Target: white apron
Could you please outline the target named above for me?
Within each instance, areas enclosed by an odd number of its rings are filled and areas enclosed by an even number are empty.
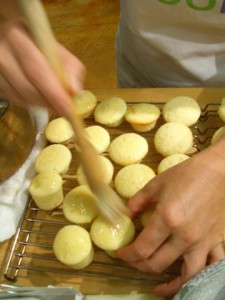
[[[141,87],[206,86],[225,86],[225,0],[121,0],[121,15],[116,40],[116,58],[118,82],[121,87]]]

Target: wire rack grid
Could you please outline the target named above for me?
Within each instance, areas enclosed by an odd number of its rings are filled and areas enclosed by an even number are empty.
[[[18,229],[11,243],[10,250],[6,259],[3,274],[6,279],[12,281],[16,281],[18,274],[23,270],[28,270],[32,272],[47,272],[55,274],[68,274],[81,277],[94,277],[107,278],[122,281],[137,281],[150,283],[167,280],[168,278],[177,274],[176,268],[164,274],[159,276],[143,273],[130,267],[121,261],[110,257],[103,251],[95,247],[95,253],[94,260],[91,265],[80,271],[74,270],[61,264],[55,257],[52,248],[53,241],[56,234],[61,227],[71,223],[66,220],[64,216],[61,207],[51,212],[46,212],[41,210],[36,207],[32,199],[29,199],[23,215],[19,224]],[[223,125],[217,113],[219,103],[210,103],[201,108],[202,112],[199,120],[197,124],[191,127],[194,138],[194,144],[190,155],[193,155],[210,145],[211,138],[216,130]],[[142,162],[152,167],[156,171],[158,163],[162,158],[154,149],[153,138],[156,131],[163,122],[162,116],[156,126],[152,131],[142,134],[148,140],[150,152]],[[132,132],[130,125],[125,122],[117,128],[107,128],[112,139],[121,134],[127,132]],[[72,145],[67,146],[71,148],[73,160],[67,175],[75,175],[79,163],[76,152]],[[78,185],[75,176],[70,178],[64,182],[64,192],[65,194],[73,188]],[[86,121],[87,127],[95,123],[93,117],[89,117]],[[156,104],[162,111],[163,103],[157,102]],[[115,175],[120,167],[115,165]],[[135,227],[139,228],[138,221]]]

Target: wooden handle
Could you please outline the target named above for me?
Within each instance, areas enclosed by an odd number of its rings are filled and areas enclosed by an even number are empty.
[[[68,84],[67,76],[57,53],[56,47],[56,43],[55,38],[50,25],[49,21],[42,4],[39,0],[18,0],[22,13],[28,25],[36,44],[47,59],[52,68],[62,84],[67,88]]]

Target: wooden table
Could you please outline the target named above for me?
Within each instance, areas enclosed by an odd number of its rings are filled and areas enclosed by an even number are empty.
[[[83,293],[91,293],[95,294],[102,293],[115,293],[116,290],[118,293],[143,292],[147,292],[151,287],[138,283],[131,286],[128,284],[127,285],[112,281],[105,280],[101,280],[94,278],[85,279],[73,276],[65,276],[62,274],[55,274],[39,272],[32,273],[28,271],[20,273],[15,284],[27,286],[45,286],[49,285],[62,286],[72,286],[78,288]],[[96,89],[91,91],[97,96],[99,101],[109,97],[115,96],[120,97],[129,102],[165,102],[176,96],[190,96],[197,100],[203,106],[209,103],[220,103],[225,94],[225,89],[219,89],[211,88],[207,89],[199,88],[195,88],[191,89],[187,88],[167,88],[163,89],[159,88],[153,89]],[[2,275],[5,255],[8,250],[9,241],[0,244],[0,261],[3,262],[0,270],[1,272],[1,283],[14,284],[14,283],[7,281]]]
[[[68,0],[43,0],[52,27],[56,38],[60,42],[69,50],[82,61],[86,68],[87,74],[85,81],[85,87],[90,88],[116,88],[115,58],[115,38],[119,17],[120,10],[119,5],[119,1],[111,0],[97,0],[80,1]]]

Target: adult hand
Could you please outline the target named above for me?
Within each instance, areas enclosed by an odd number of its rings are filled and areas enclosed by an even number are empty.
[[[85,68],[81,62],[60,44],[56,42],[56,48],[63,63],[69,78],[71,87],[71,91],[66,91],[53,72],[47,61],[40,51],[33,42],[28,31],[22,22],[12,21],[6,21],[1,24],[0,33],[0,97],[24,106],[29,105],[44,105],[52,107],[61,114],[66,114],[70,107],[70,93],[78,93],[82,88],[83,81],[85,76]]]
[[[117,256],[128,262],[131,265],[145,272],[160,273],[164,271],[179,258],[183,257],[183,263],[181,267],[181,275],[165,284],[161,284],[155,287],[154,292],[161,296],[173,296],[183,284],[185,282],[205,267],[208,263],[212,263],[225,257],[225,251],[223,243],[223,231],[225,227],[225,154],[224,155],[225,137],[219,141],[205,150],[178,165],[167,170],[159,174],[153,179],[139,192],[129,201],[129,207],[135,215],[141,214],[144,210],[153,205],[155,206],[155,210],[148,223],[133,243],[118,251]]]

